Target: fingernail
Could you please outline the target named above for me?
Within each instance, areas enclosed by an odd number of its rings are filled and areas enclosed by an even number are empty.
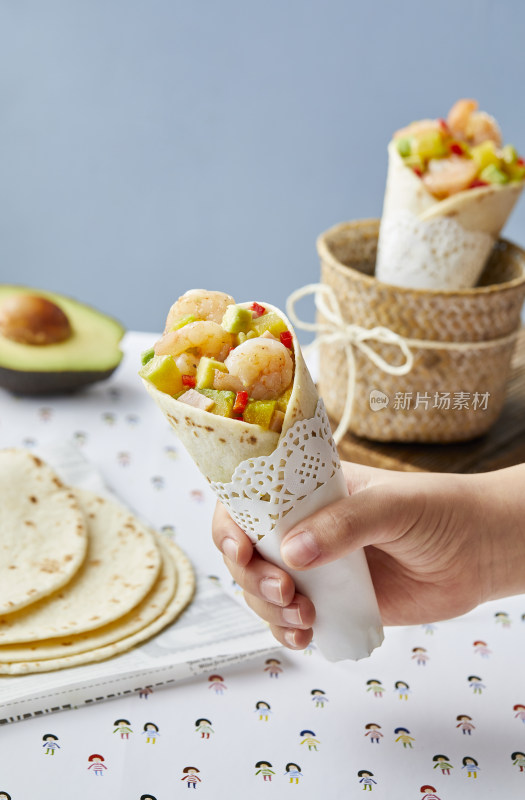
[[[284,634],[284,638],[287,644],[292,647],[296,649],[296,632],[293,630],[287,630]]]
[[[282,605],[283,601],[281,583],[278,579],[272,578],[264,578],[260,583],[260,590],[264,597],[271,602],[277,604]]]
[[[305,531],[294,536],[283,545],[281,552],[283,559],[292,567],[302,567],[308,565],[320,555],[320,550],[312,533]]]
[[[227,536],[221,543],[221,547],[222,551],[227,558],[234,562],[238,561],[237,560],[238,550],[238,545],[235,540]]]
[[[302,625],[302,620],[299,605],[297,604],[292,604],[283,609],[282,614],[284,622],[293,626]]]

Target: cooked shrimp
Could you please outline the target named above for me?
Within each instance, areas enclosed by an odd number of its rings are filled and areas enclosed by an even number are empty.
[[[164,333],[168,332],[174,323],[179,319],[188,315],[193,315],[196,319],[212,321],[220,324],[227,306],[235,303],[235,300],[230,296],[222,292],[197,289],[186,292],[170,308],[166,321]]]
[[[477,145],[488,140],[493,140],[498,148],[502,145],[502,137],[500,128],[494,117],[485,112],[478,111],[478,103],[474,100],[462,99],[457,101],[451,109],[447,118],[447,122],[454,136],[465,141],[472,145]]]
[[[394,139],[421,135],[430,132],[430,131],[441,130],[441,125],[438,119],[424,119],[412,123],[394,133]]]
[[[225,360],[229,373],[241,380],[245,389],[254,400],[268,400],[277,398],[287,389],[293,379],[293,362],[288,349],[280,341],[258,337],[246,341],[234,349]]]
[[[475,112],[471,117],[467,125],[466,133],[468,141],[473,145],[478,145],[487,140],[491,140],[495,143],[496,147],[501,147],[502,143],[502,135],[498,124],[492,116],[485,112]]]
[[[441,199],[468,188],[476,177],[477,171],[477,165],[475,161],[457,156],[451,156],[443,159],[430,159],[427,172],[422,177],[423,184],[434,197]]]
[[[447,123],[453,135],[461,139],[466,137],[467,126],[472,115],[478,109],[478,102],[472,99],[460,99],[451,108],[447,117]]]
[[[198,356],[205,356],[224,361],[232,345],[232,336],[214,321],[197,321],[188,324],[179,329],[166,333],[155,345],[155,355],[171,355],[175,358],[190,350]]]
[[[182,374],[194,376],[196,374],[199,360],[198,356],[191,352],[184,352],[175,359],[176,365]]]

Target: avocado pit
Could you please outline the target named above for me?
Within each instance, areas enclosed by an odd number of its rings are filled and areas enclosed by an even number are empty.
[[[17,294],[7,298],[0,307],[0,333],[5,337],[17,343],[40,346],[62,342],[70,338],[72,334],[72,328],[68,317],[58,305],[44,297],[36,295]]]

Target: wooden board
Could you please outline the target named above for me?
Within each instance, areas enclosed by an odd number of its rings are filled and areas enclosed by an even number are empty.
[[[508,382],[506,400],[500,417],[488,433],[470,442],[444,445],[372,442],[348,433],[339,446],[340,458],[358,463],[397,470],[471,473],[493,470],[525,462],[525,327],[518,335]]]

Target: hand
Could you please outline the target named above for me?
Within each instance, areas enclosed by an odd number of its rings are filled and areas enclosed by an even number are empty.
[[[525,591],[525,492],[525,464],[496,472],[470,475],[394,472],[342,462],[350,496],[333,504],[306,519],[286,534],[281,545],[281,555],[287,565],[296,570],[308,569],[334,560],[360,547],[364,547],[384,624],[414,624],[444,619],[464,613],[483,601]],[[218,503],[213,522],[213,537],[234,579],[243,588],[247,604],[270,624],[274,636],[283,644],[296,649],[303,649],[311,641],[315,610],[310,600],[296,591],[292,577],[257,554],[248,538],[231,518],[222,505]]]

